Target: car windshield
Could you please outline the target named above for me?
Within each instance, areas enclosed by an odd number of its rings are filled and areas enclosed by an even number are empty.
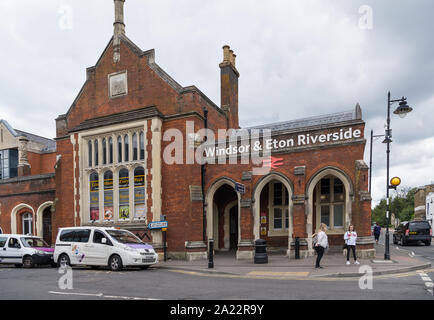
[[[125,230],[106,230],[106,231],[112,238],[121,243],[125,244],[129,243],[136,244],[143,244],[143,243],[140,239],[130,232]]]
[[[26,247],[34,247],[45,248],[50,246],[42,239],[38,238],[25,237],[27,238],[21,238],[21,240],[22,244]]]

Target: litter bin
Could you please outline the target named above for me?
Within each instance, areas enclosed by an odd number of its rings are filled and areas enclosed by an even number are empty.
[[[268,257],[266,249],[266,241],[262,239],[259,239],[255,241],[255,250],[254,263],[257,264],[263,264],[268,263]]]

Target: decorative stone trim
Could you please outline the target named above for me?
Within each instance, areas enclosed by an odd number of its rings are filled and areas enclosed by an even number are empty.
[[[205,249],[205,251],[207,247],[206,244],[202,241],[186,241],[185,245],[186,249]]]
[[[240,208],[250,208],[251,206],[251,199],[241,199],[240,202]]]
[[[304,176],[305,174],[306,167],[304,166],[296,166],[298,167],[294,167],[294,175],[297,176]]]
[[[362,170],[369,170],[369,168],[367,164],[362,160],[356,160],[355,165],[356,165],[356,169],[357,171]]]
[[[359,193],[360,199],[360,201],[371,201],[372,199],[372,198],[369,192],[367,191],[360,191]]]
[[[194,185],[190,185],[189,187],[190,191],[190,201],[203,201],[203,197],[202,190],[201,186]]]
[[[292,200],[294,205],[301,205],[305,204],[305,201],[306,199],[304,194],[299,194],[301,195],[294,195],[292,196]]]
[[[245,171],[247,172],[243,172],[242,175],[242,181],[248,181],[252,180],[252,171]]]
[[[364,237],[357,237],[356,243],[357,245],[361,245],[374,244],[375,241],[374,240],[371,236],[366,236]]]

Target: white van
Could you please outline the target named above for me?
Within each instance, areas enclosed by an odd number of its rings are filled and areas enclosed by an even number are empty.
[[[114,271],[118,271],[127,266],[136,266],[145,269],[152,265],[158,263],[158,255],[154,250],[152,246],[143,242],[136,236],[129,231],[115,228],[93,227],[74,227],[70,228],[60,228],[57,236],[54,253],[54,260],[59,265],[78,265],[101,266],[107,266]]]
[[[13,264],[17,267],[22,267],[31,268],[37,265],[50,265],[55,266],[53,259],[53,253],[54,249],[49,246],[42,238],[30,235],[14,234],[0,234],[0,264]]]

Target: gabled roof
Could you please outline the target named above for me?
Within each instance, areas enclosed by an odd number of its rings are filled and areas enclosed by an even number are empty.
[[[6,120],[0,119],[0,124],[3,124],[14,137],[17,137],[18,135],[17,133],[10,125]]]

